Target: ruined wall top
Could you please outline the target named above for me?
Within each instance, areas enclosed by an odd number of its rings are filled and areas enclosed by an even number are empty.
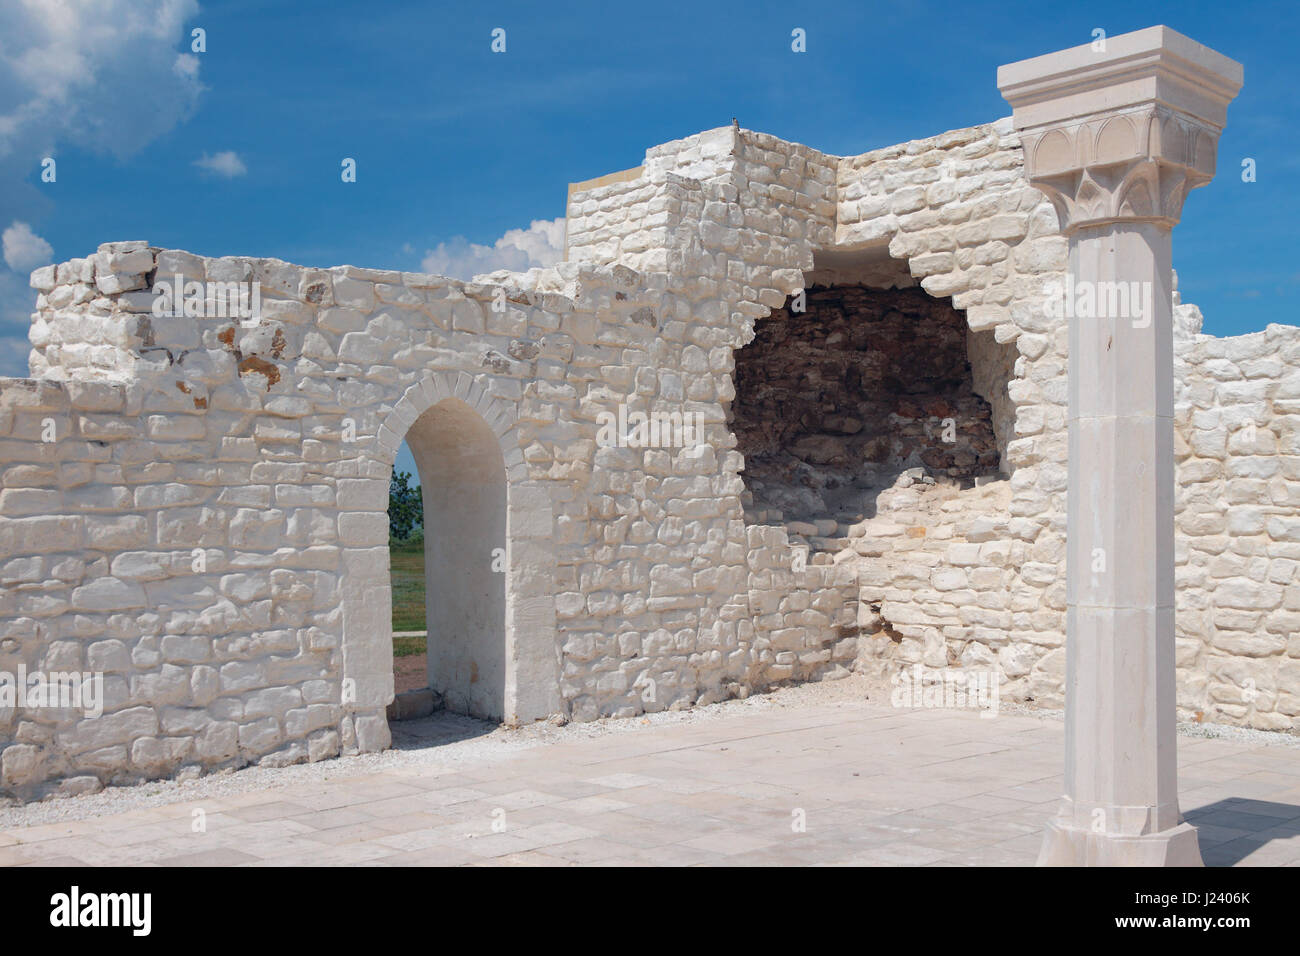
[[[317,270],[265,258],[209,259],[151,247],[143,241],[106,243],[88,257],[36,270],[31,281],[40,294],[29,335],[33,378],[129,382],[173,364],[177,352],[196,349],[204,330],[186,317],[153,317],[159,284],[195,281],[212,288],[260,285],[261,327],[237,329],[238,342],[223,343],[223,353],[237,351],[250,368],[277,348],[274,337],[282,326],[299,326],[298,337],[308,336],[312,323],[336,321],[354,281],[374,282],[402,301],[467,297],[485,302],[494,287],[508,287],[514,295],[564,295],[582,311],[583,270],[632,269],[652,305],[679,282],[693,282],[726,266],[717,291],[741,301],[754,295],[761,307],[774,308],[807,282],[860,280],[884,288],[918,283],[934,296],[952,295],[975,331],[993,331],[1006,343],[1020,334],[1009,313],[1033,299],[999,263],[1014,247],[1015,271],[1042,275],[1063,267],[1062,223],[1070,214],[1026,193],[1033,166],[1011,117],[841,157],[732,124],[649,148],[641,166],[570,185],[566,213],[566,262],[525,273],[496,272],[468,283],[436,276],[344,266]],[[1201,59],[1200,46],[1163,27],[1111,39],[1110,71],[1142,65],[1157,76],[1156,87],[1136,85],[1130,98],[1162,97]],[[1061,78],[1034,79],[1032,60],[1002,68],[1004,83],[1018,111],[1042,111],[1044,90]],[[1210,105],[1180,104],[1203,128],[1212,125],[1215,99],[1231,98],[1231,70],[1201,98]],[[387,303],[361,303],[369,313]]]

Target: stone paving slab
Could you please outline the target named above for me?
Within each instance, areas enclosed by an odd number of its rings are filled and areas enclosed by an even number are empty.
[[[134,809],[104,816],[0,830],[0,866],[59,865],[229,866],[426,865],[729,865],[1000,866],[1033,864],[1043,826],[1062,791],[1063,724],[1058,717],[1005,713],[992,720],[959,711],[900,711],[862,700],[740,713],[707,722],[643,726],[617,737],[566,739],[459,766],[409,766]],[[1184,813],[1199,826],[1203,856],[1208,865],[1300,865],[1300,748],[1284,740],[1178,738]]]

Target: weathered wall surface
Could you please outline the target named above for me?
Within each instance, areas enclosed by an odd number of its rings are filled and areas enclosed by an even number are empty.
[[[1018,138],[1002,121],[845,159],[731,127],[654,148],[639,175],[571,194],[568,262],[555,269],[484,277],[477,283],[348,267],[314,271],[272,260],[208,259],[127,242],[37,273],[31,379],[0,382],[0,670],[100,671],[106,692],[104,717],[26,708],[0,709],[0,786],[19,794],[257,762],[285,762],[386,746],[392,683],[385,511],[392,458],[411,425],[441,403],[482,420],[496,437],[506,472],[506,719],[562,714],[581,720],[715,701],[778,681],[836,675],[849,666],[884,672],[915,661],[996,668],[1007,696],[1060,704],[1064,675],[1065,326],[1044,313],[1045,288],[1063,276],[1066,246],[1050,204],[1024,180]],[[859,254],[892,286],[881,256],[903,263],[925,291],[964,311],[970,383],[1005,477],[987,475],[975,488],[906,472],[876,498],[873,513],[842,527],[793,528],[746,512],[745,464],[728,423],[736,399],[735,354],[810,276],[846,273]],[[1298,504],[1293,329],[1237,338],[1180,337],[1179,706],[1252,726],[1295,727],[1300,688],[1295,637]],[[154,283],[175,275],[202,282],[261,282],[260,320],[153,316]],[[601,443],[601,417],[619,411],[700,416],[702,441],[688,448]],[[806,568],[797,546],[821,538]]]
[[[485,290],[430,277],[344,268],[322,273],[271,260],[211,260],[134,243],[105,246],[94,258],[37,271],[38,315],[32,329],[34,380],[7,381],[0,389],[3,485],[0,495],[1,670],[104,673],[104,716],[26,707],[0,712],[4,787],[23,792],[49,778],[129,779],[259,760],[284,762],[388,745],[384,706],[392,697],[391,648],[383,645],[388,628],[387,485],[391,462],[406,427],[424,410],[443,399],[475,407],[499,437],[511,487],[513,614],[554,645],[553,596],[536,578],[551,567],[529,547],[552,532],[533,523],[550,511],[546,485],[529,479],[518,437],[524,367],[510,352],[542,354],[545,334],[554,346],[583,319],[563,297],[525,297],[502,314],[484,308]],[[175,275],[198,281],[261,282],[263,315],[259,321],[152,315],[154,280]]]
[[[1300,562],[1300,371],[1300,328],[1272,324],[1263,332],[1227,338],[1198,335],[1183,340],[1176,356],[1177,561],[1179,708],[1265,729],[1300,730],[1300,584],[1295,571]]]
[[[1061,703],[1064,671],[1066,329],[1043,314],[1046,288],[1064,275],[1067,248],[1050,203],[1024,179],[1018,139],[1007,120],[842,159],[838,171],[837,246],[847,248],[887,244],[890,256],[906,261],[924,290],[964,310],[971,333],[967,349],[977,390],[990,404],[1008,479],[963,491],[904,480],[878,502],[876,516],[852,528],[848,542],[861,582],[862,668],[885,673],[909,663],[997,668],[1006,697]]]
[[[31,792],[48,780],[76,787],[251,762],[283,762],[387,746],[384,707],[392,698],[385,492],[393,455],[410,425],[441,400],[474,407],[499,437],[507,473],[507,719],[625,715],[713,700],[852,661],[856,595],[850,572],[828,566],[792,572],[785,529],[745,527],[740,500],[739,459],[725,425],[732,356],[757,316],[795,288],[797,269],[774,281],[772,267],[811,253],[774,247],[770,260],[745,267],[695,241],[708,203],[737,187],[665,180],[658,185],[671,216],[674,274],[642,275],[624,267],[571,266],[510,288],[346,267],[321,272],[270,260],[207,259],[132,243],[109,244],[92,257],[38,272],[31,380],[8,380],[0,391],[3,485],[1,502],[3,670],[104,672],[105,716],[18,708],[0,714],[2,783],[11,792]],[[200,282],[261,282],[262,318],[257,322],[153,316],[153,283],[176,274]],[[599,417],[621,406],[653,413],[700,416],[703,441],[690,448],[601,447],[597,442]]]

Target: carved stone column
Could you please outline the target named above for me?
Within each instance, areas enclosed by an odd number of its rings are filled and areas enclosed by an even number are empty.
[[[1162,25],[1107,39],[1102,50],[1086,45],[999,68],[999,89],[1012,106],[1031,182],[1049,197],[1070,240],[1066,286],[1044,306],[1069,323],[1066,744],[1065,793],[1058,816],[1048,824],[1039,865],[1201,865],[1195,828],[1182,821],[1177,798],[1174,627],[1174,506],[1171,228],[1178,222],[1187,191],[1208,183],[1214,174],[1217,139],[1242,80],[1242,66]]]

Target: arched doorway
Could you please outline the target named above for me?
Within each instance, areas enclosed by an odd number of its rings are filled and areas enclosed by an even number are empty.
[[[424,411],[410,427],[405,438],[416,464],[423,493],[428,683],[446,710],[500,721],[506,716],[506,567],[507,482],[506,467],[497,436],[476,410],[459,398],[448,397]]]
[[[341,726],[346,746],[367,752],[390,746],[389,719],[430,713],[412,700],[410,709],[395,701],[388,502],[392,470],[404,437],[419,475],[424,509],[428,683],[439,693],[431,705],[516,725],[562,712],[556,602],[556,535],[551,495],[545,483],[530,479],[516,429],[517,412],[464,373],[434,373],[408,386],[377,430],[374,461],[386,468],[384,474],[342,481],[341,499],[353,510],[339,519],[350,540],[341,561],[342,641],[341,695],[348,713]]]

